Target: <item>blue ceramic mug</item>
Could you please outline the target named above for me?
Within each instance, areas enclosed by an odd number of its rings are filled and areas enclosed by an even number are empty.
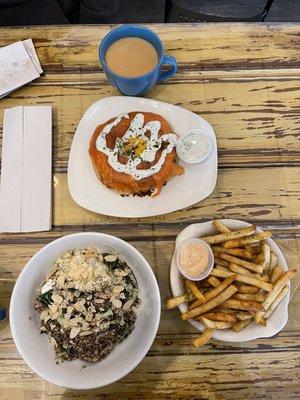
[[[148,91],[159,81],[163,81],[169,78],[175,74],[177,69],[177,64],[175,58],[169,55],[165,55],[163,45],[158,35],[151,30],[145,27],[136,25],[124,25],[111,30],[103,39],[99,48],[99,59],[110,83],[120,91],[123,95],[135,96],[142,95]],[[106,52],[109,46],[115,41],[125,37],[138,37],[144,39],[153,45],[157,52],[158,56],[158,63],[151,71],[143,75],[136,77],[127,77],[121,76],[115,73],[107,66],[105,58]],[[170,66],[167,70],[162,71],[161,66]]]

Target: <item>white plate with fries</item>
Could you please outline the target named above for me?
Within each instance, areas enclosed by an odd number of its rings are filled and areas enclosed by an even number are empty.
[[[175,252],[172,260],[170,272],[171,287],[174,297],[180,300],[185,295],[190,302],[177,304],[182,314],[183,319],[187,319],[198,331],[207,331],[207,336],[226,342],[242,342],[275,335],[284,327],[288,319],[288,306],[290,295],[290,285],[289,280],[295,272],[289,272],[288,277],[284,272],[289,270],[283,254],[277,244],[270,237],[270,232],[264,232],[259,228],[255,228],[245,221],[230,219],[222,219],[217,222],[220,226],[218,231],[214,228],[216,221],[193,224],[181,231],[176,240],[176,248],[183,239],[198,237],[206,237],[215,254],[215,265],[210,276],[213,280],[200,282],[199,287],[204,296],[222,282],[217,280],[222,279],[225,286],[224,290],[211,300],[219,299],[227,293],[227,297],[223,301],[204,313],[197,315],[195,310],[200,311],[202,306],[192,292],[187,293],[186,287],[197,288],[196,283],[191,282],[186,286],[177,266]],[[240,323],[239,328],[234,332],[232,323],[211,321],[206,319],[227,312],[226,320],[237,318],[235,324]],[[176,303],[176,299],[171,299],[166,302],[170,307]],[[199,346],[205,343],[199,338]],[[234,294],[230,293],[230,289],[237,290]],[[250,309],[234,307],[249,306]],[[261,307],[266,306],[259,311],[254,307]],[[223,234],[223,239],[220,243],[221,236],[213,236]],[[230,280],[226,286],[225,280]],[[193,300],[196,306],[191,305]],[[230,284],[234,281],[235,286]],[[246,319],[251,322],[245,323]],[[194,343],[197,347],[196,339]]]

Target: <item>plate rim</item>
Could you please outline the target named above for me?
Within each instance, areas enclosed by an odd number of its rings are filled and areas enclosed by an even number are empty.
[[[211,124],[201,116],[183,107],[173,104],[154,99],[129,96],[109,96],[98,100],[89,106],[82,116],[76,128],[73,138],[69,154],[67,173],[67,180],[69,192],[73,201],[81,207],[87,210],[95,213],[113,217],[133,219],[134,218],[147,218],[157,216],[164,215],[190,207],[195,204],[208,198],[213,192],[216,186],[218,175],[218,150],[216,134]],[[71,171],[74,163],[73,158],[74,149],[77,144],[78,132],[80,126],[86,118],[88,118],[89,114],[102,103],[116,100],[126,102],[128,99],[137,102],[137,108],[141,102],[143,104],[148,103],[155,103],[165,107],[170,107],[173,109],[179,109],[195,116],[201,121],[210,127],[213,139],[213,148],[214,158],[213,162],[214,168],[214,175],[211,181],[210,190],[204,197],[199,200],[193,201],[195,200],[187,201],[183,206],[176,208],[171,208],[167,210],[153,211],[151,208],[144,210],[142,214],[139,212],[139,207],[137,207],[137,212],[133,214],[133,211],[127,212],[125,208],[119,208],[118,210],[112,211],[105,210],[100,212],[96,207],[88,205],[78,194],[74,188]]]
[[[262,330],[262,334],[258,336],[242,339],[235,339],[233,334],[232,340],[222,338],[222,331],[216,331],[212,336],[213,339],[221,342],[232,343],[238,343],[247,342],[252,340],[256,340],[262,338],[266,338],[274,336],[282,330],[288,321],[288,308],[290,300],[291,290],[290,282],[288,284],[289,290],[287,296],[287,301],[285,307],[285,313],[282,319],[281,324],[276,327],[275,332],[263,334],[263,328]],[[177,296],[181,293],[177,293],[174,288],[175,282],[177,280],[174,275],[174,271],[177,267],[175,257],[175,251],[181,236],[185,231],[196,225],[196,226],[203,225],[209,223],[211,223],[215,220],[208,220],[208,221],[190,224],[180,231],[176,237],[174,251],[172,257],[170,268],[169,276],[171,289],[173,296]],[[282,266],[285,271],[289,270],[288,269],[288,265],[285,257],[283,253],[278,245],[272,238],[268,238],[266,241],[274,246],[276,254],[280,254],[284,262]],[[246,221],[230,218],[219,218],[218,220],[226,224],[228,221],[241,223],[245,224],[245,227],[254,225]],[[203,324],[192,319],[187,320],[197,331],[202,332],[204,327]],[[178,306],[180,313],[186,310],[183,304]],[[258,232],[262,232],[262,230],[259,226],[255,226]]]

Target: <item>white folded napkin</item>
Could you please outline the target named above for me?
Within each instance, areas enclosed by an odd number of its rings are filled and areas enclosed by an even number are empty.
[[[51,106],[23,106],[5,109],[4,113],[0,191],[0,232],[23,232],[42,231],[51,229],[51,198],[52,176],[52,123]]]
[[[0,99],[14,90],[39,77],[43,71],[35,50],[33,43],[31,39],[17,42],[13,44],[0,48]]]

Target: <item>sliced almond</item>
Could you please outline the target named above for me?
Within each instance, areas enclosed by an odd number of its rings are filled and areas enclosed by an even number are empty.
[[[98,267],[94,270],[93,274],[95,278],[99,277],[102,273],[102,269]]]
[[[40,315],[40,319],[43,320],[49,315],[48,312],[48,310],[43,310]]]
[[[66,329],[70,328],[70,323],[68,319],[64,319],[62,322],[62,325],[64,329]]]
[[[112,299],[111,301],[114,307],[117,308],[117,309],[122,307],[122,302],[120,300],[116,299]]]
[[[82,332],[78,335],[81,336],[86,336],[90,335],[94,333],[93,331],[84,331],[86,332]]]
[[[74,339],[80,332],[80,328],[75,327],[74,326],[71,330],[69,335],[70,339]]]
[[[70,305],[70,306],[67,307],[67,313],[72,314],[73,310],[74,312],[74,307]]]
[[[65,276],[63,275],[59,275],[57,279],[57,284],[61,289],[65,283]]]
[[[56,320],[59,316],[59,312],[55,312],[57,313],[52,314],[51,318],[52,320]]]
[[[83,312],[84,308],[84,307],[80,302],[76,302],[74,305],[74,307],[77,311],[82,312]]]
[[[86,302],[86,299],[82,298],[82,300],[81,298],[79,302],[83,305],[81,306],[84,306]]]
[[[54,349],[55,348],[57,347],[57,343],[55,339],[53,339],[55,338],[51,336],[50,339],[50,343]]]
[[[59,305],[55,303],[53,305],[52,303],[49,307],[50,312],[52,315],[56,313],[58,310]]]
[[[88,323],[84,323],[82,326],[82,330],[85,331],[89,331],[90,329],[90,325]]]
[[[104,257],[105,261],[110,262],[115,262],[117,260],[117,256],[115,255],[108,255]]]
[[[51,297],[54,303],[61,304],[63,302],[63,298],[58,294],[57,293],[53,293]]]
[[[78,325],[78,320],[75,318],[69,320],[69,325],[72,327],[74,327]]]
[[[119,269],[115,271],[115,274],[121,276],[127,276],[128,274],[128,272],[120,269]]]
[[[88,312],[85,318],[86,321],[91,322],[92,322],[93,318],[93,313],[89,312],[89,314]]]
[[[82,274],[82,276],[81,274],[82,279],[86,280],[88,277],[88,272],[86,269]]]
[[[105,301],[105,299],[97,299],[93,301],[95,302],[93,303],[98,304],[103,304]]]
[[[132,299],[128,300],[123,306],[123,309],[124,311],[128,311],[131,307],[134,301],[134,299]]]
[[[118,296],[124,289],[124,286],[122,285],[118,285],[114,287],[113,290],[114,295]]]

